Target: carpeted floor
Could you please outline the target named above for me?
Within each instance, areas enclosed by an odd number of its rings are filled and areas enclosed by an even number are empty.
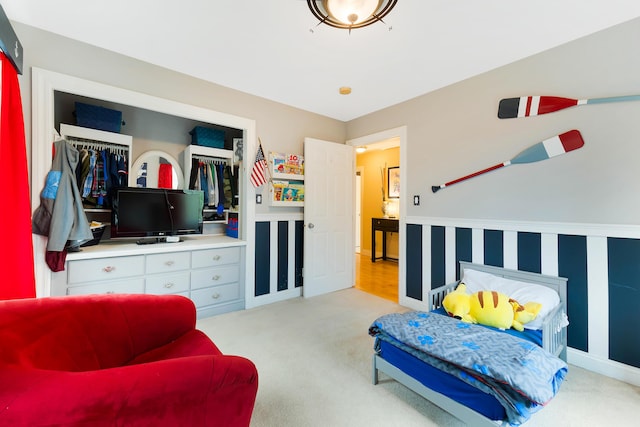
[[[397,304],[352,288],[347,290],[307,299],[297,298],[252,309],[216,316],[198,321],[198,328],[207,333],[224,353],[240,355],[250,359],[256,364],[259,374],[259,389],[251,427],[380,426],[390,427],[433,426],[460,426],[464,424],[383,374],[377,386],[371,384],[372,339],[367,333],[369,326],[379,315],[407,310]],[[525,426],[617,426],[636,425],[640,416],[640,388],[599,375],[571,365],[568,375],[557,396],[528,422]]]

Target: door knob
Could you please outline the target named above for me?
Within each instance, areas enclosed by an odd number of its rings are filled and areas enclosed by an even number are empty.
[[[313,229],[315,227],[313,223],[309,223],[308,226],[309,229]]]

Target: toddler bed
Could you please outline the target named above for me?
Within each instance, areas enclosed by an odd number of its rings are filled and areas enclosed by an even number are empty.
[[[460,262],[462,280],[471,293],[481,290],[495,290],[507,294],[521,303],[534,301],[542,303],[542,310],[534,321],[526,324],[523,333],[510,329],[502,331],[489,327],[465,323],[447,316],[441,306],[444,297],[455,289],[459,281],[431,290],[428,296],[429,312],[396,313],[378,318],[368,331],[375,339],[373,362],[373,383],[378,384],[378,372],[384,373],[468,424],[476,426],[517,425],[523,423],[555,395],[566,373],[566,278],[557,277],[465,262]],[[462,354],[465,360],[448,360],[451,355],[458,357]],[[422,352],[423,347],[429,347],[429,355]]]

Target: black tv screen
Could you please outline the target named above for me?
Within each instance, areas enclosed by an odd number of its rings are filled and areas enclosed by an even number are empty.
[[[117,189],[113,195],[112,206],[111,238],[134,237],[156,237],[195,234],[201,234],[203,229],[202,214],[204,197],[202,191],[141,188],[129,187]]]

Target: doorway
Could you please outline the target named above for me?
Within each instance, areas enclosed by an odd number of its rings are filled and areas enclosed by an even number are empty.
[[[383,218],[382,204],[385,200],[393,207],[387,217],[399,221],[401,198],[389,198],[388,173],[401,165],[401,136],[403,132],[392,132],[391,137],[385,132],[367,137],[365,141],[361,138],[347,142],[356,147],[356,165],[354,177],[356,198],[355,203],[355,245],[356,249],[355,264],[355,288],[395,302],[399,302],[401,251],[400,234],[396,232],[387,232],[387,259],[381,259],[381,244],[382,236],[377,231],[375,254],[372,245],[372,218]]]

